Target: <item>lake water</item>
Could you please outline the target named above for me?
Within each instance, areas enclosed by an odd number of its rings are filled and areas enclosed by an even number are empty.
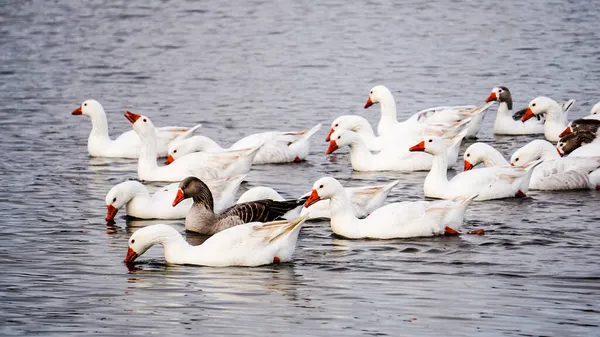
[[[150,116],[157,125],[190,125],[203,122],[202,132],[228,145],[246,134],[268,130],[298,130],[323,122],[306,163],[255,167],[241,190],[265,184],[292,198],[309,190],[316,179],[331,174],[350,186],[401,180],[388,201],[422,199],[424,173],[352,173],[345,150],[326,158],[324,137],[333,118],[343,114],[360,114],[375,124],[379,118],[378,107],[363,110],[370,87],[382,83],[393,90],[402,119],[425,107],[482,103],[496,84],[510,87],[518,109],[538,95],[578,100],[571,116],[583,116],[600,99],[599,8],[594,1],[492,2],[421,1],[413,2],[328,1],[310,4],[291,0],[231,2],[215,1],[97,1],[31,1],[4,4],[0,11],[0,142],[2,146],[0,212],[0,335],[198,335],[253,335],[586,336],[599,335],[600,288],[598,192],[530,193],[527,199],[477,202],[467,212],[465,230],[484,228],[487,235],[396,240],[345,240],[333,236],[327,222],[311,222],[302,230],[293,263],[255,268],[213,268],[165,265],[161,247],[150,249],[130,271],[122,262],[132,231],[151,222],[127,222],[121,210],[115,226],[106,227],[104,194],[115,184],[136,176],[134,160],[89,159],[85,143],[91,126],[87,118],[69,114],[85,99],[99,99],[108,113],[112,136],[132,127],[122,115],[124,108]],[[493,106],[480,133],[480,140],[494,143],[506,156],[533,138],[492,136]],[[172,224],[184,233],[182,220]],[[188,235],[189,242],[198,242],[198,237]]]

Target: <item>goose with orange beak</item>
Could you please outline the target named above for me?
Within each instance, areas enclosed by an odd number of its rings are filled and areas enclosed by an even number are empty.
[[[512,167],[494,167],[471,170],[457,174],[449,181],[447,177],[447,147],[443,140],[437,137],[430,137],[411,147],[410,151],[426,152],[433,156],[433,165],[424,182],[424,193],[426,197],[445,199],[467,198],[476,194],[475,200],[486,200],[517,197],[525,197],[533,169],[539,162],[525,169]]]
[[[493,129],[494,134],[518,135],[525,134],[540,134],[544,133],[544,115],[538,115],[537,118],[530,119],[526,122],[520,122],[527,109],[523,109],[513,113],[513,102],[511,93],[507,87],[503,86],[493,87],[491,92],[485,101],[486,103],[491,102],[498,102],[498,107]]]
[[[430,201],[400,202],[388,204],[377,209],[363,219],[357,219],[352,210],[352,204],[339,181],[330,177],[324,177],[315,182],[309,199],[305,203],[306,208],[321,200],[330,200],[329,204],[331,215],[331,229],[337,235],[351,239],[383,239],[421,237],[447,234],[456,236],[463,223],[464,214],[467,207],[475,196],[455,201]]]
[[[582,118],[584,119],[578,119],[570,122],[566,129],[560,134],[560,137],[564,137],[568,134],[575,132],[586,132],[597,133],[600,126],[600,120],[592,119],[588,119]]]
[[[526,111],[521,120],[525,122],[536,116],[544,114],[546,117],[544,124],[544,134],[547,141],[556,142],[560,139],[560,134],[566,129],[568,122],[567,115],[569,110],[574,104],[575,100],[570,100],[565,103],[561,104],[548,97],[541,96],[534,99],[530,102]]]

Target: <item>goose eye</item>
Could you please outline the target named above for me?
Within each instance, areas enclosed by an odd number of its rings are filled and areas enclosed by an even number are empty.
[[[116,202],[117,198],[115,198],[117,197],[113,198],[113,203]]]
[[[370,91],[370,94],[373,94],[373,91]]]
[[[325,185],[320,185],[319,187],[321,190],[324,186]]]
[[[143,122],[147,122],[147,121],[144,117]]]
[[[173,153],[177,153],[177,150],[174,150]]]
[[[340,124],[335,124],[334,128],[335,127],[338,127],[339,125]]]
[[[87,106],[87,103],[84,103],[84,106]]]
[[[519,158],[516,158],[515,160],[516,162],[519,161]]]
[[[470,154],[467,154],[467,157],[470,157]]]
[[[341,139],[341,136],[338,136],[337,138],[338,140]]]
[[[134,244],[135,243],[135,239],[132,239],[131,242],[131,244]]]
[[[504,91],[501,89],[497,92],[502,93]]]
[[[427,141],[431,143],[431,142],[434,140],[430,139]]]
[[[534,103],[533,102],[532,107],[535,107],[536,105],[536,103]]]

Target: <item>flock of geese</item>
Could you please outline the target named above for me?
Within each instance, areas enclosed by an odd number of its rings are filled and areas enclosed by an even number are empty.
[[[387,196],[399,181],[386,184],[344,188],[334,177],[322,177],[314,183],[311,191],[297,199],[285,200],[272,188],[261,186],[251,188],[236,200],[237,191],[253,164],[301,162],[309,155],[311,137],[321,128],[320,123],[308,130],[289,132],[274,131],[252,134],[225,148],[212,139],[196,134],[201,125],[190,127],[155,127],[149,117],[128,111],[124,115],[134,128],[113,140],[109,137],[106,113],[100,103],[94,100],[86,100],[71,114],[88,116],[93,124],[88,140],[88,155],[95,157],[136,158],[138,180],[125,181],[111,188],[106,197],[107,221],[112,221],[123,206],[127,216],[144,219],[185,219],[186,230],[212,236],[199,246],[190,246],[176,229],[164,224],[145,226],[130,236],[125,262],[129,264],[155,244],[163,245],[166,263],[214,266],[255,266],[291,260],[302,224],[308,219],[329,218],[333,233],[349,239],[385,239],[459,234],[466,208],[474,200],[524,197],[529,190],[562,190],[600,188],[600,102],[593,107],[590,115],[568,123],[567,114],[575,100],[560,103],[548,97],[538,97],[532,100],[526,109],[514,112],[511,93],[505,86],[494,87],[482,106],[443,106],[419,111],[404,121],[398,121],[394,97],[387,87],[379,85],[372,88],[364,109],[379,103],[381,114],[376,133],[365,118],[355,115],[340,116],[333,121],[327,139],[327,155],[348,145],[352,169],[359,171],[429,171],[424,183],[424,196],[444,200],[385,203]],[[474,143],[464,152],[464,171],[447,180],[447,170],[457,164],[462,139],[477,135],[487,111],[494,102],[499,102],[493,130],[495,134],[512,135],[543,134],[546,139],[536,139],[519,149],[507,160],[493,147],[484,143]],[[142,182],[158,181],[172,183],[151,194]],[[167,158],[164,166],[156,164],[159,157]],[[483,230],[475,230],[468,234],[483,234]],[[486,167],[473,170],[480,162]]]

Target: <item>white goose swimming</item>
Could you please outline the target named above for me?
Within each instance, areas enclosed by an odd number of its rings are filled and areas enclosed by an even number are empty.
[[[397,118],[396,104],[393,96],[390,90],[386,87],[382,85],[377,85],[370,90],[369,96],[364,108],[367,108],[374,104],[380,103],[381,109],[381,117],[377,127],[377,131],[380,136],[385,136],[391,134],[401,134],[410,137],[414,137],[414,133],[419,131],[420,126],[429,123],[447,123],[458,122],[466,118],[471,118],[467,137],[475,137],[481,126],[485,113],[492,103],[487,104],[479,107],[475,106],[456,106],[452,107],[446,106],[437,107],[423,110],[413,115],[405,121],[399,122]]]
[[[399,143],[392,144],[375,154],[371,153],[363,142],[362,138],[352,131],[346,130],[338,130],[333,133],[330,138],[330,144],[325,154],[331,154],[339,148],[348,145],[350,148],[350,159],[353,170],[360,171],[385,171],[389,170],[410,171],[429,170],[432,166],[433,158],[425,154],[414,155],[407,151],[408,144]],[[461,142],[468,130],[466,128],[461,134],[449,140],[450,148],[447,154],[446,163],[450,169],[457,161]]]
[[[518,166],[525,167],[534,161],[542,159],[542,163],[534,169],[529,185],[529,189],[534,190],[562,190],[583,189],[591,187],[588,173],[600,166],[600,160],[588,158],[561,158],[552,144],[544,140],[535,140],[516,151],[512,158],[512,166]],[[506,167],[510,165],[504,158],[501,153],[489,145],[482,143],[474,143],[465,151],[464,160],[465,171],[469,170],[478,164],[483,162],[486,167]]]
[[[128,250],[124,263],[130,263],[154,245],[159,244],[163,246],[165,259],[168,264],[187,264],[219,267],[232,266],[257,266],[290,261],[295,248],[299,232],[306,218],[302,217],[291,220],[242,224],[219,232],[207,239],[203,244],[196,246],[190,246],[177,230],[170,226],[162,224],[149,226],[140,229],[133,233],[128,242]]]
[[[493,130],[494,134],[512,135],[533,134],[544,134],[544,122],[545,120],[543,115],[536,116],[537,118],[530,119],[526,122],[522,122],[521,119],[527,108],[520,110],[513,114],[513,103],[511,93],[507,87],[501,86],[493,88],[490,94],[485,101],[488,102],[498,101],[498,108]]]
[[[536,116],[544,114],[546,118],[544,124],[544,134],[547,141],[556,142],[560,139],[560,134],[567,127],[568,121],[567,115],[569,110],[574,104],[576,100],[570,100],[562,105],[550,98],[541,96],[534,99],[530,102],[526,111],[521,120],[525,122]]]
[[[229,150],[236,150],[258,146],[262,146],[253,161],[253,164],[286,163],[293,162],[299,162],[305,159],[308,155],[310,148],[310,139],[320,128],[322,124],[318,124],[309,130],[293,132],[281,132],[277,131],[258,133],[247,136],[239,140],[227,149],[223,148],[213,140],[204,136],[196,136],[180,141],[172,142],[169,147],[167,163],[168,164],[186,154],[194,152],[221,152]]]
[[[89,117],[92,123],[92,129],[88,138],[88,152],[91,157],[97,157],[139,158],[141,146],[140,140],[133,130],[128,131],[120,135],[114,140],[111,139],[108,132],[108,124],[106,114],[101,104],[95,100],[86,100],[76,109],[72,113],[72,115],[83,115]],[[163,157],[167,156],[169,142],[170,142],[189,129],[186,127],[163,127],[155,129],[157,140],[157,154]],[[196,130],[200,125],[195,127]]]
[[[248,173],[259,147],[242,150],[230,151],[219,153],[192,153],[182,157],[176,162],[168,166],[159,167],[156,161],[157,157],[156,150],[156,139],[152,122],[148,117],[127,111],[124,116],[133,124],[133,128],[140,138],[142,142],[142,150],[138,162],[138,166],[137,170],[139,179],[146,181],[170,181],[168,182],[180,181],[189,176],[193,176],[198,177],[204,180],[210,180]]]
[[[475,196],[470,197],[460,201],[433,201],[399,202],[386,205],[375,210],[364,219],[357,219],[352,210],[352,204],[342,186],[336,179],[329,177],[324,177],[315,182],[310,196],[304,206],[308,206],[321,200],[329,199],[329,203],[331,215],[331,228],[335,234],[352,239],[368,238],[373,239],[384,239],[418,237],[422,237],[445,234],[457,234],[463,223],[464,214],[467,207]]]
[[[589,115],[588,115],[583,118],[588,119],[593,119],[600,120],[600,102],[597,102],[592,108]]]
[[[112,221],[121,207],[126,206],[126,215],[140,219],[181,219],[185,218],[192,204],[192,199],[186,200],[173,207],[172,202],[177,194],[178,187],[178,183],[174,183],[164,186],[151,195],[146,186],[135,180],[130,180],[116,185],[110,189],[105,198],[107,209],[106,221]],[[210,181],[208,185],[215,198],[215,210],[220,211],[233,205],[234,197],[245,175],[240,175],[228,178]]]
[[[500,167],[486,168],[459,173],[449,181],[447,177],[447,146],[441,138],[431,137],[411,147],[409,151],[423,151],[433,155],[433,165],[424,182],[424,193],[425,197],[445,199],[467,198],[473,195],[477,194],[476,200],[486,200],[515,197],[524,197],[528,189],[529,183],[533,169],[539,162],[525,169],[512,167]]]

